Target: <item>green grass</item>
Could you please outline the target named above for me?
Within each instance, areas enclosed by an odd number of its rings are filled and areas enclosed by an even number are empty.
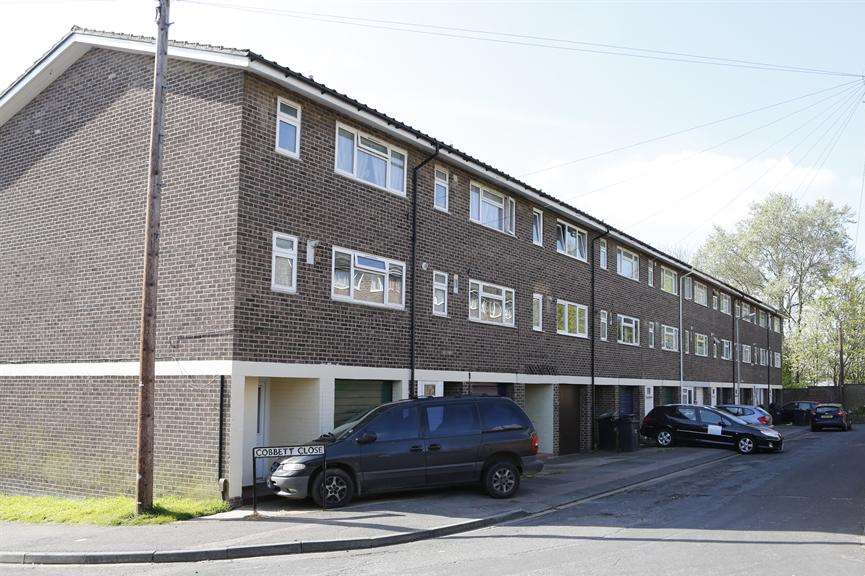
[[[14,496],[0,494],[0,520],[36,523],[64,523],[110,525],[138,525],[161,524],[219,513],[229,509],[228,503],[218,499],[200,499],[169,497],[155,499],[153,513],[138,516],[134,514],[134,499],[129,497],[113,497],[74,499],[49,496]]]

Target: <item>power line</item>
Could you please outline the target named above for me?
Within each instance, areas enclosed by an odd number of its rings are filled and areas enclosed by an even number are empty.
[[[693,196],[702,191],[738,170],[751,162],[789,137],[809,124],[825,112],[825,110],[816,116],[810,118],[803,123],[762,149],[758,152],[729,170],[716,177],[694,190],[678,198],[674,202],[677,204]],[[630,224],[629,227],[636,227],[656,217],[665,211],[666,207],[660,209],[637,221]]]
[[[812,74],[833,76],[862,77],[856,73],[758,62],[754,61],[696,55],[685,53],[552,38],[522,34],[513,34],[464,28],[345,16],[312,12],[292,11],[261,7],[245,6],[202,0],[182,0],[187,3],[255,13],[275,14],[293,18],[360,27],[452,38],[473,40],[520,46],[544,48],[603,55],[620,56],[652,60],[704,64],[727,67]],[[500,37],[480,37],[471,34],[495,35]],[[556,42],[570,44],[565,46],[551,44],[547,42]],[[507,40],[502,37],[521,38],[525,40]],[[580,48],[575,45],[594,46],[597,48]],[[453,32],[437,32],[432,30],[448,30]]]
[[[716,149],[773,125],[833,98],[840,97],[843,101],[843,96],[848,95],[855,90],[855,86],[846,84],[844,89],[784,115],[769,122],[748,130],[699,150],[693,153],[680,158],[665,167],[668,168],[676,165]],[[653,167],[634,176],[622,179],[585,192],[575,196],[575,198],[583,198],[594,194],[641,178],[657,169],[657,167]],[[858,85],[858,81],[853,83]]]
[[[865,192],[865,161],[863,161],[863,168],[860,186],[860,192],[858,209],[857,214],[857,221],[854,245],[854,250],[858,245],[858,241],[861,219],[862,214],[863,192]]]

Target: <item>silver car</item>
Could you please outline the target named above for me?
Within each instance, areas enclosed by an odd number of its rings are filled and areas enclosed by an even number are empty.
[[[735,415],[749,424],[759,426],[772,426],[773,422],[772,417],[767,411],[758,406],[731,404],[719,405],[716,408],[725,412]]]

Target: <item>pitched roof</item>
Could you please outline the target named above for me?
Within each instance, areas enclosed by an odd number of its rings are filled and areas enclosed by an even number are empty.
[[[456,148],[347,95],[252,51],[208,44],[171,40],[169,44],[169,57],[243,69],[285,85],[363,122],[374,125],[398,138],[431,151],[438,150],[440,155],[460,164],[469,171],[488,179],[563,215],[620,240],[669,264],[728,290],[741,297],[769,310],[777,312],[775,308],[723,281],[695,268],[690,264],[662,251],[607,223]],[[0,94],[0,127],[10,118],[73,63],[91,48],[98,47],[150,54],[155,51],[155,39],[150,37],[82,28],[75,26],[61,40]]]

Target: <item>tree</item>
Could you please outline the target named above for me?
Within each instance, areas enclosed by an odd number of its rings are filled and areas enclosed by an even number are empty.
[[[731,233],[717,226],[695,256],[695,262],[698,267],[727,281],[731,284],[772,304],[797,328],[801,324],[804,310],[811,305],[828,281],[854,262],[854,249],[844,227],[853,220],[853,213],[847,205],[839,207],[826,200],[818,200],[812,205],[802,205],[789,195],[773,194],[761,202],[752,205],[748,217],[738,223]]]
[[[865,364],[865,281],[852,267],[848,267],[828,282],[825,291],[818,299],[815,307],[826,332],[826,338],[831,346],[831,355],[829,360],[833,382],[842,386],[848,381],[862,381]]]

